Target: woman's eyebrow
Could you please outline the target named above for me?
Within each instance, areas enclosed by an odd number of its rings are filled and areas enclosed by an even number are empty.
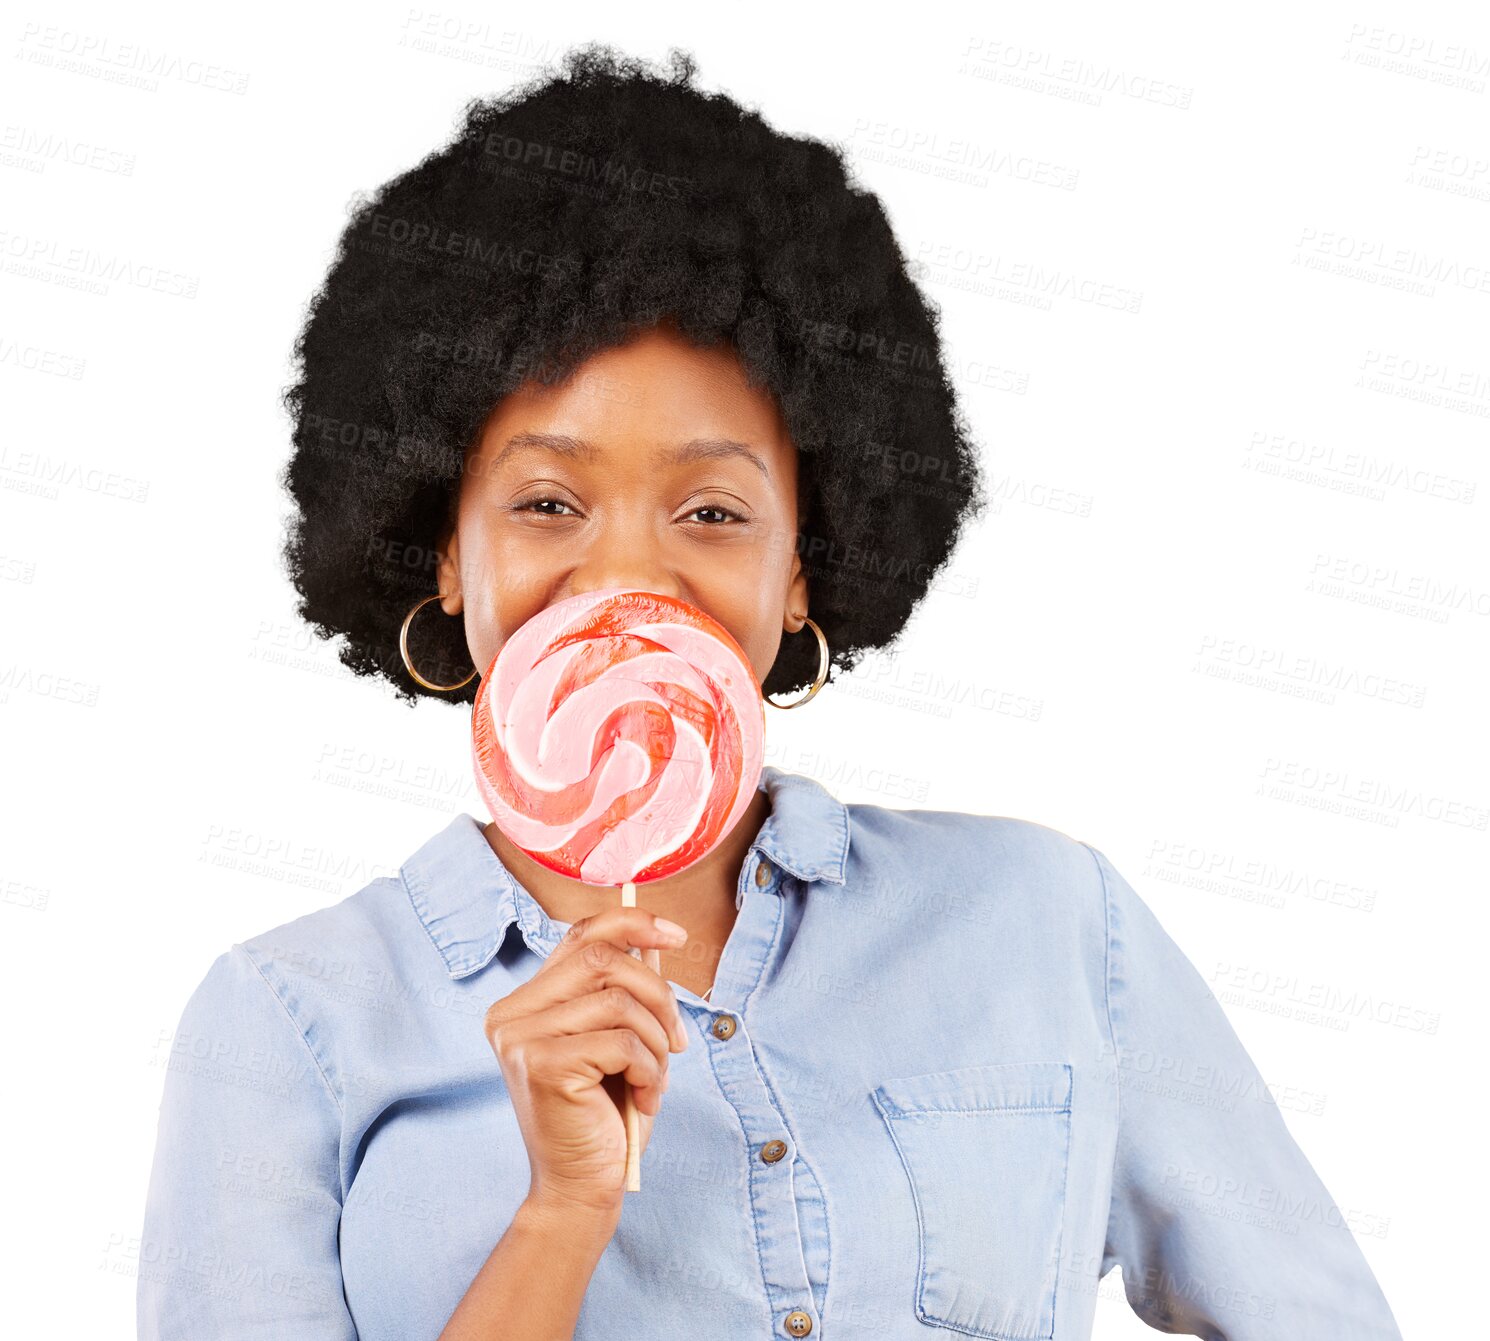
[[[753,463],[765,479],[770,480],[770,471],[764,459],[747,445],[731,439],[693,439],[685,443],[669,448],[659,448],[654,454],[655,459],[664,464],[678,464],[705,459],[738,457]]]
[[[682,464],[696,460],[739,457],[752,463],[769,481],[770,473],[765,460],[747,445],[731,439],[699,438],[671,447],[657,448],[653,458],[660,464]],[[591,460],[599,454],[599,449],[589,441],[564,434],[523,432],[511,435],[489,467],[494,470],[511,454],[525,450],[549,450],[571,458]]]

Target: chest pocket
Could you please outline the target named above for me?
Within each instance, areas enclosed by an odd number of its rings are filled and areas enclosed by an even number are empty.
[[[871,1092],[908,1177],[918,1216],[919,1266],[914,1309],[923,1323],[1000,1341],[1049,1341],[1053,1337],[1070,1136],[1072,1073],[1068,1064],[1050,1062],[977,1066],[886,1080]]]

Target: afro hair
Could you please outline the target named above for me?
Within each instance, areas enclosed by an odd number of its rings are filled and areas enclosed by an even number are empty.
[[[399,651],[400,626],[415,601],[435,593],[439,540],[453,515],[466,455],[498,400],[528,381],[561,381],[589,357],[663,321],[700,347],[727,342],[752,384],[774,395],[799,455],[799,552],[808,583],[809,612],[824,632],[836,671],[895,641],[953,549],[964,522],[987,506],[975,453],[942,362],[937,313],[917,288],[877,196],[854,183],[837,147],[773,130],[754,109],[693,87],[694,58],[673,47],[665,72],[592,43],[500,98],[467,102],[453,139],[371,195],[356,197],[324,283],[311,299],[294,350],[294,381],[282,394],[293,428],[293,451],[279,478],[294,504],[281,551],[304,618],[322,638],[344,637],[339,660],[357,675],[383,675],[404,698],[472,702],[477,684],[435,695],[410,678]],[[472,673],[460,619],[421,620],[416,664],[427,679],[450,684]],[[786,636],[763,689],[784,695],[812,683],[819,666],[815,638]]]

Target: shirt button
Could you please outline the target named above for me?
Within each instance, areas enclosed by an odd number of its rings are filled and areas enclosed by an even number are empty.
[[[730,1039],[736,1030],[735,1020],[729,1015],[722,1014],[715,1017],[712,1027],[712,1032],[716,1038],[723,1040]]]
[[[787,1315],[784,1324],[784,1329],[787,1335],[794,1337],[806,1337],[812,1329],[812,1320],[809,1314],[799,1309]]]
[[[758,887],[763,887],[769,883],[773,873],[771,865],[768,861],[762,860],[757,867],[755,878]]]
[[[787,1151],[787,1146],[783,1141],[776,1139],[768,1142],[761,1148],[760,1155],[763,1161],[767,1163],[773,1163],[779,1161]]]

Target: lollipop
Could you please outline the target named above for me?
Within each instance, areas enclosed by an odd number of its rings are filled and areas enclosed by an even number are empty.
[[[473,751],[478,788],[498,827],[514,845],[548,868],[587,883],[621,886],[621,903],[635,906],[635,885],[679,873],[708,854],[743,816],[757,789],[764,754],[764,707],[759,683],[745,654],[724,627],[690,603],[642,590],[610,589],[571,597],[539,611],[507,639],[478,688],[473,708]],[[629,1085],[625,1085],[628,1191],[640,1188],[636,1112]],[[658,952],[651,950],[647,961],[657,969]]]

